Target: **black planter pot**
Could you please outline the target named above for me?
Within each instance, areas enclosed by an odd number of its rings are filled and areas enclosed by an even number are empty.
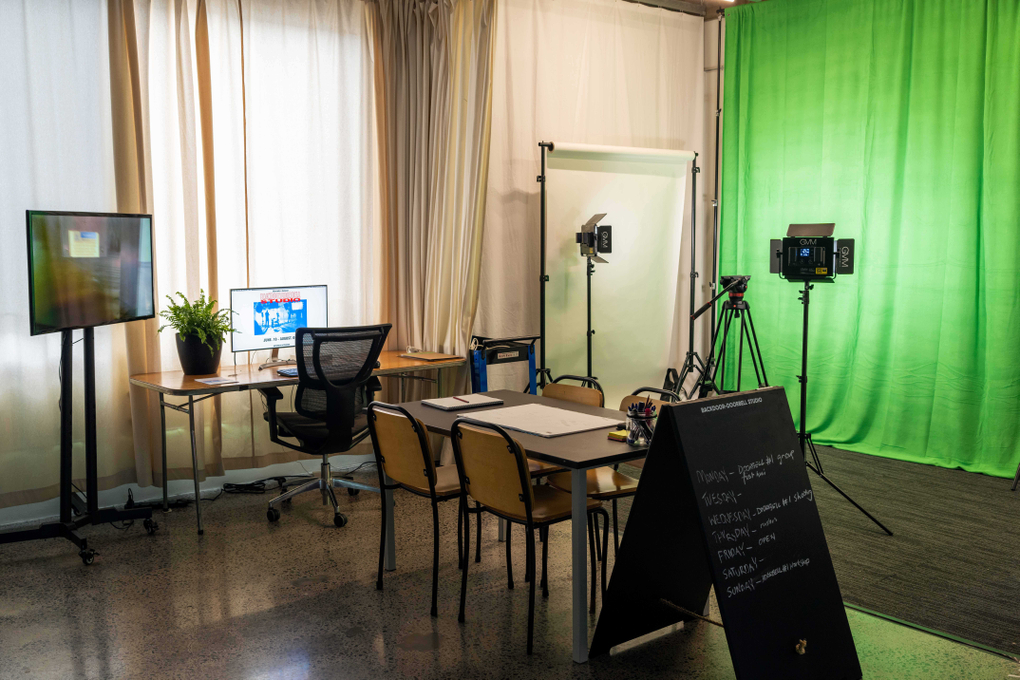
[[[182,339],[181,334],[176,334],[176,341],[179,358],[183,370],[186,375],[209,375],[217,372],[219,367],[223,344],[222,339],[215,351],[210,350],[208,346],[202,343],[198,336],[192,336]]]

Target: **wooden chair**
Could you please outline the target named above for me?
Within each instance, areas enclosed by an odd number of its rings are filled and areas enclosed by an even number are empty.
[[[377,582],[377,590],[383,590],[383,572],[387,522],[387,507],[385,491],[402,489],[431,500],[434,538],[431,616],[437,616],[437,599],[439,556],[439,527],[438,502],[460,499],[459,516],[471,511],[464,504],[456,465],[436,467],[427,431],[424,425],[400,406],[372,401],[367,410],[367,418],[375,453],[382,499],[382,514]],[[463,548],[462,523],[458,517],[458,563],[462,569],[467,559],[467,553]]]
[[[461,481],[462,506],[467,508],[468,496],[479,502],[484,510],[510,522],[524,525],[527,542],[526,573],[530,580],[527,654],[533,651],[535,588],[535,529],[547,532],[549,525],[571,519],[571,495],[546,485],[534,487],[523,447],[502,428],[493,424],[474,423],[460,418],[453,423],[451,435],[455,457]],[[589,499],[587,503],[589,544],[591,556],[592,581],[590,610],[594,613],[596,592],[595,537],[593,515],[599,513],[608,518],[600,502]],[[464,623],[469,559],[465,560],[462,575],[459,621]],[[547,573],[548,539],[543,544],[542,569],[543,596],[548,596]],[[465,525],[465,552],[469,552],[470,533],[468,514],[463,514]],[[512,589],[512,572],[509,567],[510,543],[510,530],[507,534],[508,582]],[[602,586],[605,588],[604,564]]]
[[[620,472],[615,467],[601,467],[587,471],[587,494],[589,498],[601,501],[611,501],[612,509],[614,544],[614,555],[619,549],[618,522],[618,499],[636,495],[638,480]],[[626,411],[632,404],[652,402],[660,409],[669,402],[663,400],[641,397],[640,395],[646,392],[658,393],[668,398],[673,397],[679,402],[679,397],[673,393],[654,388],[644,387],[625,397],[621,400],[620,411]],[[548,483],[556,488],[569,490],[571,486],[570,473],[557,473],[548,477]],[[627,463],[636,467],[643,467],[644,458]],[[604,553],[599,559],[605,560]],[[596,391],[588,388],[588,392]]]
[[[542,396],[571,402],[600,407],[604,407],[604,394],[599,383],[592,378],[572,375],[563,375],[542,387]],[[563,472],[565,468],[540,461],[528,459],[529,468],[533,477],[541,477],[557,473]],[[579,381],[581,385],[574,385],[562,383],[563,380],[570,380]]]

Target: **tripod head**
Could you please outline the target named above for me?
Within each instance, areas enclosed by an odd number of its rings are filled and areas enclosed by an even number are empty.
[[[740,310],[744,308],[743,296],[747,289],[750,275],[730,275],[721,277],[722,290],[691,315],[692,320],[696,319],[710,309],[711,309],[715,302],[725,294],[729,294],[729,301],[736,307],[738,302]]]

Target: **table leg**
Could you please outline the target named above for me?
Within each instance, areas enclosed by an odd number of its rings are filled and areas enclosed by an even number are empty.
[[[387,571],[392,571],[396,570],[395,551],[394,506],[393,490],[385,490],[383,493],[385,498],[386,508],[386,540],[384,554],[384,566]],[[392,483],[384,472],[383,477],[384,483],[388,485]]]
[[[166,436],[166,425],[165,402],[164,394],[160,391],[159,396],[159,402],[161,422],[162,460],[162,481],[163,503],[162,509],[163,513],[169,512],[168,497],[167,457]]]
[[[571,470],[571,477],[572,585],[572,618],[573,660],[578,663],[588,662],[587,593],[587,476],[585,470]]]
[[[195,404],[193,396],[189,396],[188,405],[192,460],[193,464],[193,473],[197,519],[198,534],[202,535],[204,532],[202,524],[202,514],[200,490],[200,484],[197,459],[197,452],[195,422]]]
[[[498,542],[506,542],[506,523],[504,519],[498,517]]]
[[[439,368],[437,372],[437,397],[442,397],[446,396],[446,374],[448,369]]]

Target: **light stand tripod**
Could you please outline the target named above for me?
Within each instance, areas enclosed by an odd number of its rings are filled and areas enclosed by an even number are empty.
[[[861,512],[891,537],[893,533],[852,498],[823,474],[821,463],[810,434],[806,430],[807,400],[807,368],[810,291],[815,286],[804,280],[804,287],[800,292],[800,300],[804,306],[801,373],[798,377],[800,384],[800,417],[799,438],[806,465],[810,469]],[[808,453],[814,461],[814,466],[808,460]]]
[[[689,339],[688,348],[676,384],[676,390],[689,400],[695,392],[696,384],[688,392],[683,388],[688,377],[696,371],[703,377],[707,369],[706,365],[694,349],[695,335],[695,319],[701,314],[691,314],[688,325]],[[691,269],[689,277],[689,309],[694,309],[696,290],[696,280],[698,276],[696,269],[696,232],[697,176],[700,170],[697,165],[697,152],[692,162],[691,180],[692,184],[691,201],[691,240],[690,244],[691,262]]]
[[[724,394],[726,355],[730,330],[734,320],[739,322],[739,342],[737,352],[737,368],[736,391],[741,391],[743,350],[745,337],[759,388],[768,386],[766,373],[751,314],[750,305],[744,298],[750,276],[725,276],[721,278],[725,288],[692,315],[692,319],[696,318],[712,308],[716,300],[728,293],[730,298],[723,304],[723,308],[714,332],[708,362],[708,366],[695,386],[700,399],[713,391],[719,394]],[[717,344],[721,331],[721,343]]]

